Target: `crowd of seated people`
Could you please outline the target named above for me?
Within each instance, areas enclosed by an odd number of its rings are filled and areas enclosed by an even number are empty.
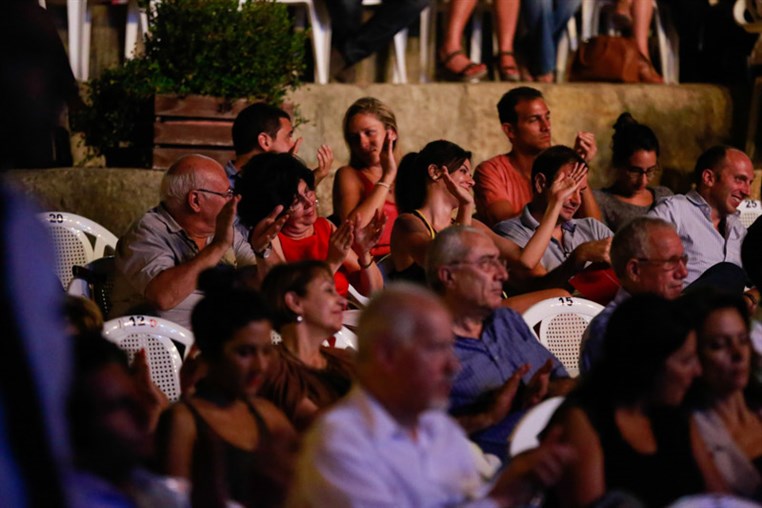
[[[217,162],[196,154],[178,159],[162,181],[161,201],[120,240],[117,250],[119,311],[179,316],[195,335],[195,347],[186,363],[182,398],[171,406],[152,383],[146,352],[137,353],[129,370],[122,355],[98,336],[104,320],[93,306],[70,298],[67,308],[70,335],[77,334],[78,366],[70,405],[75,464],[73,483],[88,500],[109,496],[142,507],[165,497],[167,506],[223,506],[229,500],[244,506],[521,506],[543,497],[545,505],[584,506],[632,498],[646,506],[666,506],[683,496],[717,491],[761,501],[762,412],[758,358],[751,347],[749,313],[758,302],[757,278],[759,228],[752,227],[747,246],[735,210],[750,193],[751,163],[742,151],[718,145],[699,157],[693,174],[698,187],[686,195],[669,196],[648,186],[658,166],[658,143],[652,131],[623,114],[614,129],[614,185],[601,191],[615,202],[601,207],[611,229],[596,218],[600,210],[587,178],[596,150],[593,136],[580,132],[574,148],[550,143],[548,110],[541,95],[524,87],[500,100],[498,110],[511,112],[502,126],[514,146],[516,166],[530,165],[526,180],[504,180],[528,186],[528,201],[505,202],[515,189],[488,194],[480,215],[470,152],[450,141],[435,140],[396,161],[397,124],[389,107],[372,97],[358,100],[346,112],[344,126],[351,159],[340,171],[333,191],[338,225],[318,215],[315,173],[288,150],[252,154],[232,176]],[[582,375],[575,380],[520,316],[527,307],[546,298],[579,294],[571,278],[607,269],[618,283],[604,311],[591,323],[581,350]],[[507,445],[518,422],[541,401],[554,396],[566,397],[532,451],[511,457]],[[358,350],[337,348],[335,339],[346,323],[350,284],[370,299],[353,326]],[[746,284],[712,284],[715,276],[685,292],[690,271],[731,273]],[[384,274],[377,264],[387,254],[394,268]],[[388,253],[374,249],[384,240]],[[493,217],[490,226],[476,216]]]

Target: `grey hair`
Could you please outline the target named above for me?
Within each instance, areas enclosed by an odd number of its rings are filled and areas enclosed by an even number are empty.
[[[613,237],[610,249],[610,256],[613,268],[616,274],[621,280],[625,275],[627,262],[633,258],[648,258],[650,255],[650,235],[653,229],[660,228],[667,228],[675,230],[674,226],[660,218],[642,216],[634,219],[626,223]]]
[[[439,232],[436,237],[429,245],[427,252],[425,264],[426,278],[428,283],[432,290],[439,294],[444,293],[444,287],[438,276],[438,271],[440,267],[463,261],[470,251],[470,244],[464,240],[463,236],[468,233],[482,235],[489,238],[484,232],[471,226],[453,225]]]
[[[365,363],[370,362],[374,345],[384,343],[394,346],[409,344],[419,333],[421,323],[425,316],[422,312],[422,302],[432,302],[437,305],[443,305],[435,294],[420,285],[404,282],[396,282],[389,285],[375,296],[371,300],[360,316],[357,329],[358,341],[357,363]]]
[[[184,156],[176,160],[163,176],[160,186],[160,201],[166,206],[170,208],[176,208],[182,206],[186,199],[188,193],[195,189],[203,187],[206,180],[202,174],[193,168],[194,163],[198,161],[214,160],[205,156],[196,154]],[[189,170],[184,169],[189,165],[191,166]]]

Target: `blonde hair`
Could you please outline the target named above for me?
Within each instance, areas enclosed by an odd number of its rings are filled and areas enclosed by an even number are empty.
[[[367,114],[372,115],[380,121],[386,129],[391,129],[399,135],[396,118],[392,110],[383,102],[373,97],[364,97],[355,101],[348,109],[345,114],[343,121],[343,130],[344,138],[350,153],[350,165],[355,167],[359,164],[352,152],[350,141],[349,124],[354,117],[359,114]]]

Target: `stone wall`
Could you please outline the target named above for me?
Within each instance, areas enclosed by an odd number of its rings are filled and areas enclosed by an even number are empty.
[[[661,162],[670,185],[678,190],[684,190],[686,172],[691,170],[698,155],[712,144],[729,141],[731,131],[732,103],[729,93],[722,87],[707,85],[662,86],[658,85],[561,84],[540,86],[552,111],[553,143],[571,144],[578,130],[594,131],[598,141],[599,154],[592,164],[591,183],[595,188],[605,184],[610,157],[611,126],[622,111],[630,111],[637,120],[652,126],[662,145]],[[320,143],[328,143],[335,151],[335,169],[347,161],[347,151],[341,131],[343,113],[355,99],[368,95],[378,97],[395,111],[400,131],[399,155],[422,148],[428,141],[442,138],[451,140],[472,151],[475,163],[507,150],[509,146],[500,128],[495,105],[509,86],[498,83],[482,83],[476,85],[454,84],[404,85],[375,84],[362,87],[353,85],[307,85],[293,94],[291,100],[298,108],[299,114],[306,122],[297,127],[297,135],[305,138],[299,153],[310,166],[316,164],[315,152]],[[123,233],[130,223],[157,202],[161,172],[150,170],[90,168],[68,168],[64,169],[11,171],[10,178],[21,186],[22,191],[39,199],[43,208],[78,213],[102,224],[117,235]],[[332,176],[318,188],[322,213],[328,215],[331,211]]]

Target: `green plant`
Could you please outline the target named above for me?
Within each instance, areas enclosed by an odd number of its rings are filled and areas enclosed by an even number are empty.
[[[145,54],[119,67],[105,71],[101,76],[88,82],[88,106],[72,115],[73,128],[84,132],[86,143],[101,153],[120,147],[138,147],[143,164],[150,163],[151,129],[145,127],[144,120],[152,117],[151,98],[158,93],[185,95],[193,94],[210,95],[231,99],[243,97],[278,104],[282,102],[287,92],[298,87],[304,68],[305,33],[293,31],[286,6],[269,0],[248,1],[239,6],[239,0],[160,0],[149,16],[149,36],[145,41]]]

